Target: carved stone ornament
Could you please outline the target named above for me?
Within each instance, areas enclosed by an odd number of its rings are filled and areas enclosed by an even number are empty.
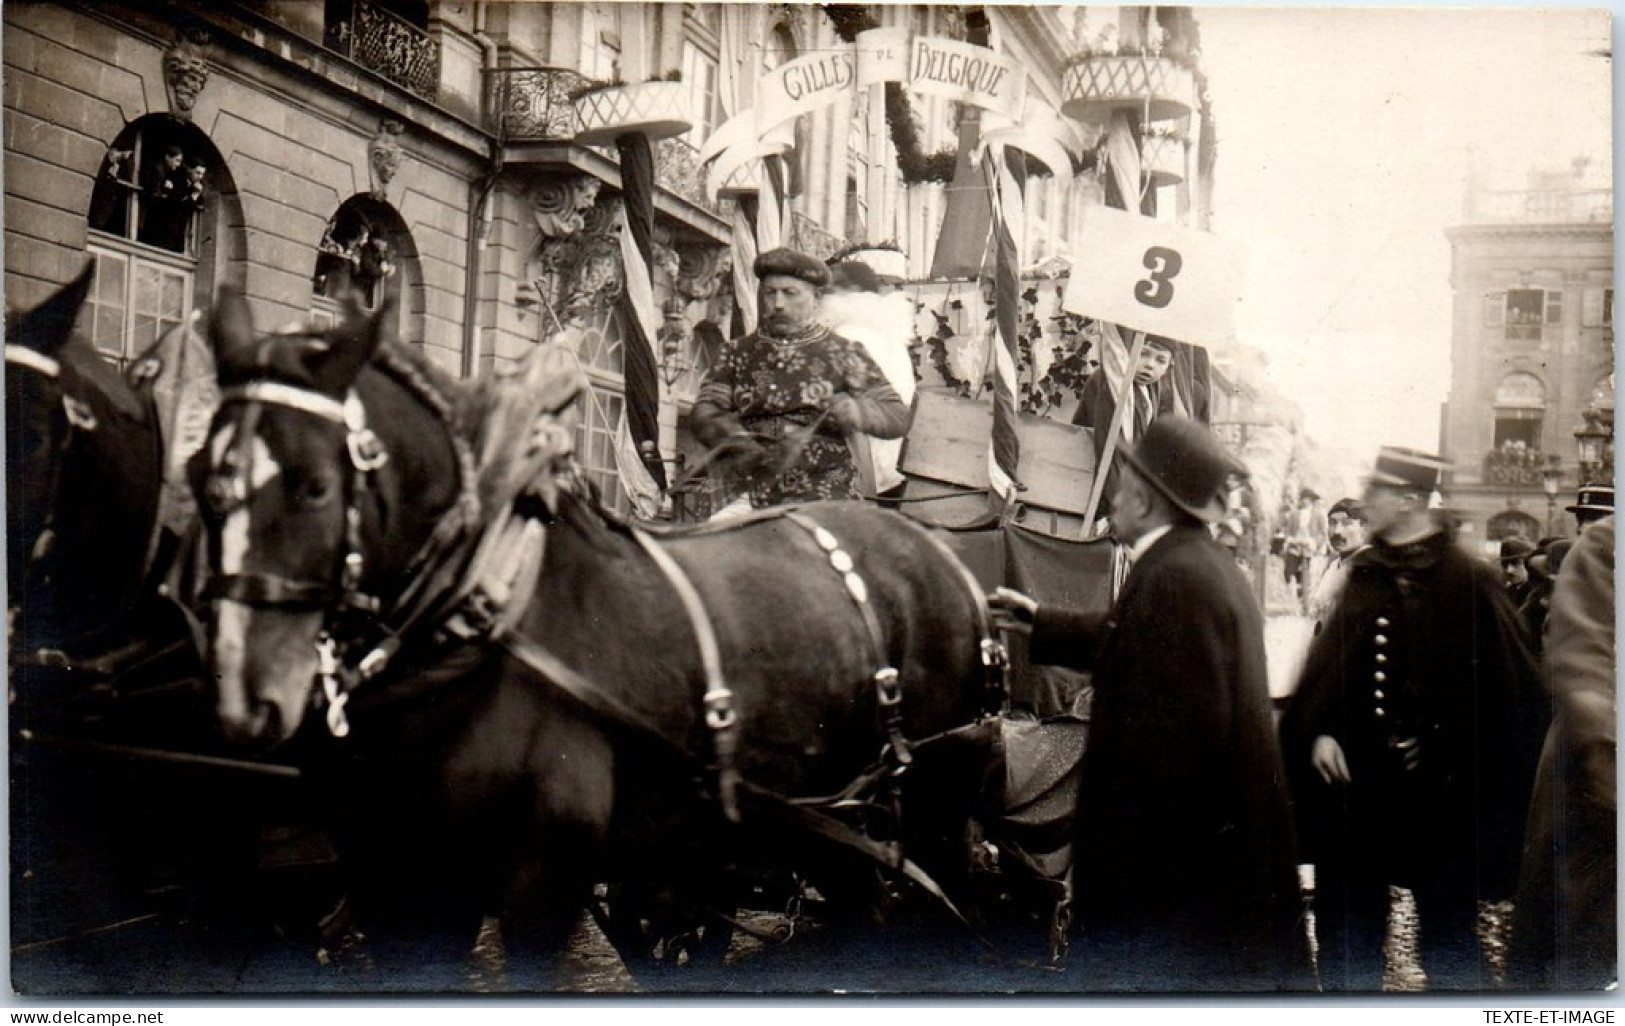
[[[675,288],[678,295],[693,301],[707,300],[715,296],[725,280],[730,267],[728,247],[713,245],[687,245],[676,248],[679,264],[675,280]]]
[[[584,311],[605,309],[617,299],[624,283],[620,255],[619,225],[622,210],[619,198],[606,197],[576,214],[580,230],[552,235],[542,232],[527,266],[527,275],[539,301],[544,303],[562,322]]]
[[[381,121],[377,135],[368,143],[368,154],[370,190],[374,198],[384,201],[390,184],[400,169],[405,158],[400,142],[405,127],[401,122],[391,119]]]
[[[208,36],[200,30],[187,30],[179,34],[173,46],[164,54],[163,63],[166,89],[171,115],[183,121],[190,121],[197,99],[209,79],[210,69],[206,54]]]
[[[591,210],[598,196],[602,181],[589,175],[578,175],[566,177],[549,177],[539,180],[529,191],[527,197],[533,218],[539,231],[544,238],[557,238],[581,231],[585,225],[585,213]]]

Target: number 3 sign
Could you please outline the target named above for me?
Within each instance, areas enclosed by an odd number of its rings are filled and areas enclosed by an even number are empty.
[[[1236,247],[1215,235],[1102,206],[1087,208],[1075,245],[1080,254],[1074,259],[1062,306],[1070,312],[1194,344],[1214,345],[1231,338],[1234,306],[1240,295],[1242,259]]]

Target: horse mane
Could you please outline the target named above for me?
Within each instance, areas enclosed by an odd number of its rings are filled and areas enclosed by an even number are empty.
[[[481,527],[483,514],[478,473],[472,449],[466,436],[466,408],[471,402],[475,390],[451,377],[413,348],[394,342],[388,342],[378,347],[370,364],[426,407],[445,425],[455,456],[459,481],[457,501],[441,517],[430,543],[437,548]]]

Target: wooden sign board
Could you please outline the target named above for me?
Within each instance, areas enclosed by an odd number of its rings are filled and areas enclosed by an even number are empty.
[[[1228,241],[1214,234],[1102,206],[1086,208],[1063,305],[1069,312],[1198,345],[1220,345],[1232,338],[1234,308],[1240,297],[1243,261],[1241,252]]]
[[[992,423],[991,399],[968,399],[948,390],[922,388],[918,394],[915,416],[904,451],[901,469],[905,474],[971,489],[988,488],[987,460]],[[1082,515],[1094,470],[1094,452],[1089,430],[1030,414],[1020,414],[1018,433],[1021,449],[1017,477],[1026,487],[1019,500],[1026,505]]]

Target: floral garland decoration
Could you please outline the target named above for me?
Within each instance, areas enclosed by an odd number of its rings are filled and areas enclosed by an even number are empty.
[[[1042,375],[1035,379],[1037,347],[1054,345],[1046,339],[1046,331],[1038,316],[1038,286],[1032,286],[1022,292],[1017,361],[1020,411],[1044,417],[1071,398],[1081,398],[1084,385],[1094,369],[1088,357],[1099,350],[1099,328],[1095,321],[1076,314],[1064,312],[1053,318],[1060,341],[1054,348],[1055,354]],[[947,344],[956,334],[945,312],[926,310],[936,319],[936,327],[923,341],[923,355],[943,382],[963,397],[973,398],[991,386],[986,382],[976,383],[953,375]],[[949,301],[948,309],[963,309],[962,300]],[[995,313],[990,307],[983,320],[990,323]]]
[[[952,180],[958,153],[952,149],[928,154],[923,151],[918,122],[907,93],[898,82],[886,82],[885,87],[885,115],[890,135],[897,154],[902,180],[909,185],[929,182],[946,183]],[[847,44],[852,44],[860,32],[880,27],[880,23],[865,6],[851,4],[823,4],[822,9],[831,22],[839,38]]]

